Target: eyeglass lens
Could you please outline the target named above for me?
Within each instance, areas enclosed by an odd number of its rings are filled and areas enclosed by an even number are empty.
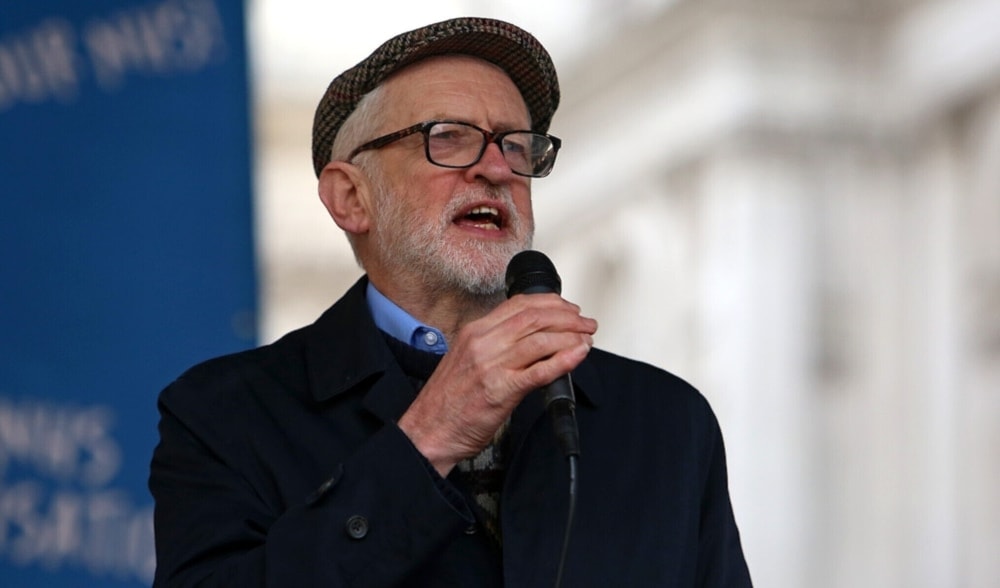
[[[432,163],[439,165],[454,167],[467,167],[476,163],[485,151],[488,137],[484,132],[474,126],[458,123],[443,122],[434,124],[426,130],[427,153]],[[500,142],[503,154],[508,164],[514,172],[524,175],[535,176],[547,175],[554,161],[554,147],[552,142],[546,135],[525,131],[519,131],[502,135]]]

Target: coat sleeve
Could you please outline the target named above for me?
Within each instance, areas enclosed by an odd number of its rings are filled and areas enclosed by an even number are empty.
[[[211,419],[200,419],[185,403],[172,404],[171,399],[196,397],[199,392],[180,379],[160,395],[160,442],[154,452],[149,485],[155,501],[157,568],[154,586],[282,587],[307,586],[388,586],[398,582],[475,520],[457,491],[432,468],[393,423],[385,425],[330,471],[327,480],[289,505],[279,505],[260,491],[259,482],[251,483],[233,459],[232,426],[211,427]]]
[[[707,588],[748,588],[752,585],[732,507],[728,487],[727,466],[723,438],[717,419],[705,402],[707,427],[705,426],[707,471],[701,502],[696,586]]]

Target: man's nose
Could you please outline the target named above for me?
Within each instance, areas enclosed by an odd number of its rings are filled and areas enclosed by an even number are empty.
[[[481,158],[470,170],[474,175],[484,177],[494,183],[507,180],[514,175],[509,164],[508,164],[500,146],[496,143],[492,142],[487,144],[486,148]]]

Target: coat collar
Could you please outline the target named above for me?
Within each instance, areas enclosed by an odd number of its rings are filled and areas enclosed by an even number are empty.
[[[397,420],[413,400],[407,380],[372,318],[365,299],[368,278],[364,275],[306,331],[305,355],[311,393],[316,401],[325,402],[359,385],[374,379],[364,404],[384,420]],[[602,393],[599,372],[588,358],[572,374],[578,402],[597,406]]]
[[[409,384],[372,319],[365,300],[366,277],[362,277],[306,331],[305,353],[310,391],[316,401],[325,402],[361,385],[373,381],[366,402],[376,414],[385,420],[397,420],[412,400],[412,395],[398,391],[409,391]]]

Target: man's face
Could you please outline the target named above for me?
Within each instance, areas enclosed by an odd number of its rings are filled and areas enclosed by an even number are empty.
[[[376,282],[414,280],[431,292],[460,292],[477,296],[502,294],[506,265],[514,254],[530,247],[533,231],[529,179],[513,174],[496,145],[490,145],[479,162],[466,170],[437,167],[426,160],[422,135],[416,134],[378,150],[373,168],[374,208],[370,231],[371,255],[377,256],[377,264],[368,264],[385,275],[371,277]],[[530,128],[527,111],[519,91],[503,71],[483,61],[465,57],[452,56],[428,59],[399,73],[386,83],[388,114],[379,134],[391,132],[423,121],[443,119],[467,122],[492,131]]]

